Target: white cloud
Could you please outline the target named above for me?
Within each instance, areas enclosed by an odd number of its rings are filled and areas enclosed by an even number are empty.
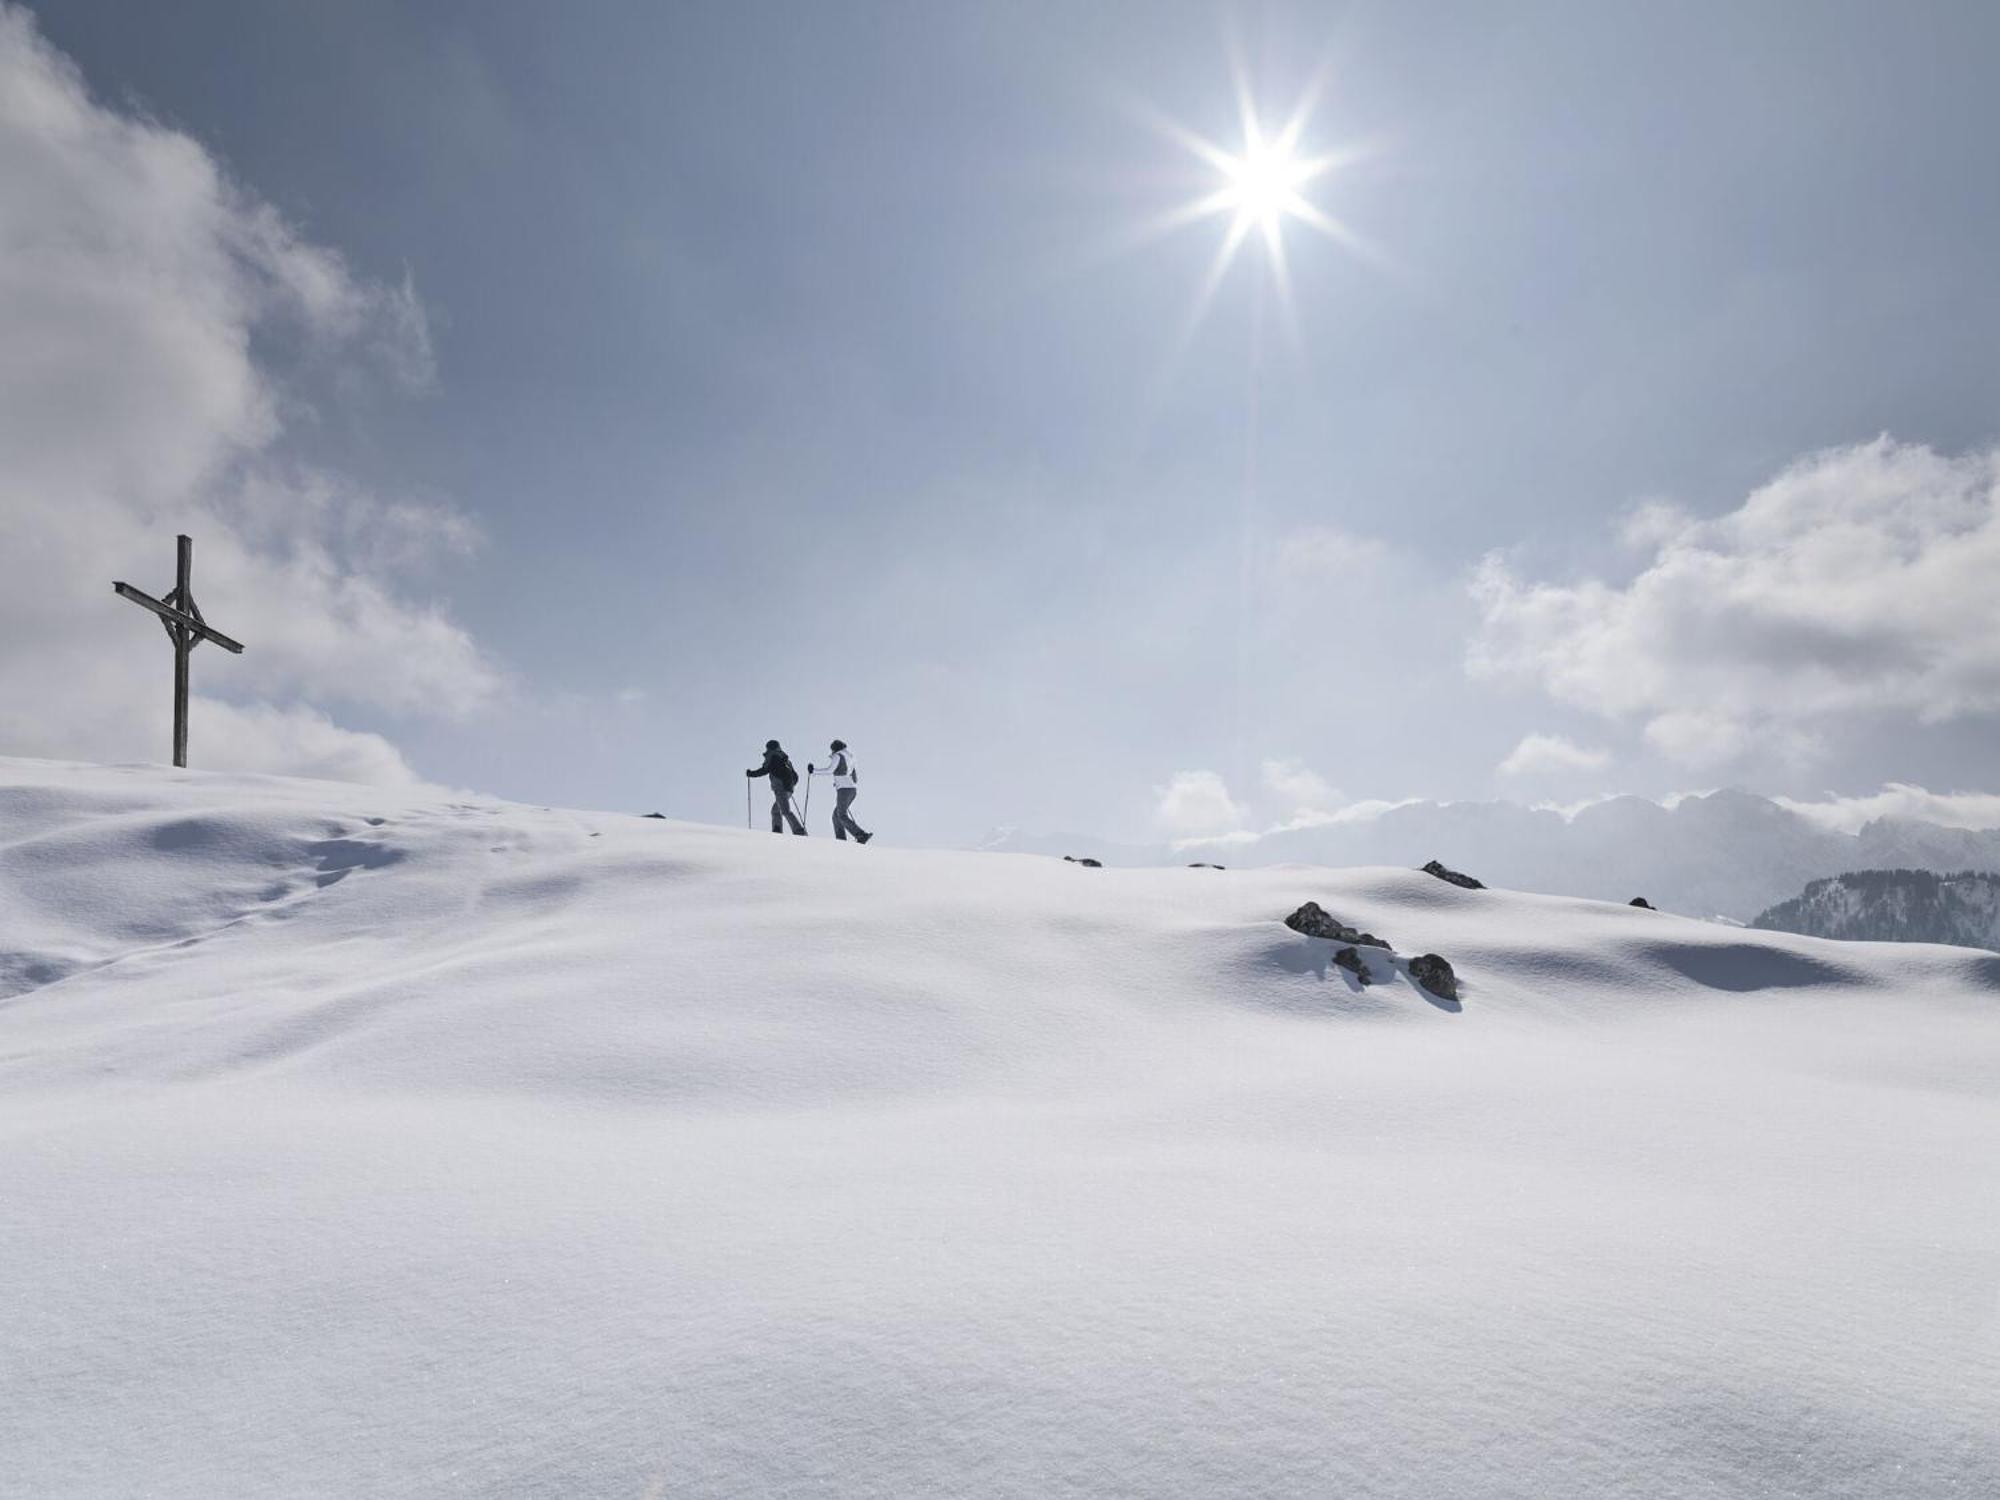
[[[1216,852],[1256,844],[1274,834],[1369,823],[1394,810],[1419,803],[1421,799],[1366,799],[1348,802],[1323,779],[1294,760],[1265,760],[1260,771],[1265,789],[1298,805],[1279,821],[1262,827],[1251,827],[1251,809],[1231,795],[1223,778],[1211,771],[1179,772],[1167,787],[1158,789],[1157,822],[1168,832],[1173,849],[1183,853]]]
[[[1873,794],[1845,797],[1830,793],[1816,801],[1779,797],[1772,800],[1822,826],[1841,832],[1855,833],[1868,823],[1881,818],[1912,819],[1968,830],[2000,829],[2000,794],[1956,792],[1935,793],[1919,786],[1892,782]]]
[[[203,699],[193,704],[194,738],[201,768],[219,771],[268,771],[281,766],[286,774],[330,780],[411,786],[419,781],[395,746],[381,735],[342,729],[319,711],[303,706],[242,705]]]
[[[41,39],[28,12],[0,1],[0,548],[8,578],[0,594],[0,751],[122,760],[165,757],[170,655],[156,625],[109,590],[114,577],[159,594],[171,587],[175,532],[196,536],[196,597],[215,624],[250,646],[240,659],[206,646],[196,653],[196,764],[394,780],[411,775],[388,740],[339,728],[318,705],[348,705],[410,714],[467,713],[495,697],[501,679],[471,638],[438,605],[409,597],[409,583],[432,559],[466,552],[474,535],[465,518],[439,503],[380,499],[285,459],[285,427],[303,401],[277,374],[280,360],[350,380],[369,371],[408,387],[434,378],[428,326],[410,278],[386,287],[356,277],[335,252],[303,241],[274,209],[231,182],[205,149],[185,134],[92,101],[76,69]]]
[[[1619,537],[1625,547],[1636,552],[1651,551],[1682,536],[1697,523],[1683,508],[1667,501],[1651,500],[1636,505],[1626,516],[1620,528]]]
[[[1378,539],[1361,536],[1330,526],[1310,525],[1291,529],[1276,543],[1275,570],[1281,579],[1308,580],[1320,588],[1347,583],[1383,565],[1391,556],[1388,545]]]
[[[1500,774],[1511,776],[1599,771],[1609,765],[1612,756],[1604,749],[1581,746],[1563,735],[1532,733],[1523,738],[1497,768]]]
[[[1425,799],[1413,798],[1399,799],[1362,799],[1339,809],[1324,821],[1336,824],[1371,822],[1402,807],[1421,805]]]
[[[1343,801],[1341,794],[1322,777],[1300,761],[1293,759],[1267,759],[1261,765],[1261,780],[1265,789],[1284,804],[1293,815],[1331,813],[1340,807]]]
[[[1689,710],[1660,713],[1646,725],[1645,736],[1648,743],[1669,758],[1698,769],[1723,765],[1741,756],[1754,741],[1748,726],[1726,715],[1702,710]]]
[[[1776,796],[1767,800],[1828,830],[1852,834],[1879,818],[1905,819],[1965,830],[2000,830],[2000,793],[1933,792],[1917,785],[1890,782],[1876,792],[1846,797],[1829,791],[1819,800]],[[1527,806],[1556,814],[1567,824],[1587,810],[1609,801],[1642,800],[1672,809],[1689,800],[1707,797],[1717,789],[1712,787],[1653,796],[1605,792],[1567,803],[1447,802],[1430,799],[1366,800],[1349,804],[1332,813],[1253,831],[1239,829],[1210,837],[1179,840],[1174,847],[1182,853],[1202,847],[1245,849],[1275,835],[1322,828],[1334,835],[1356,832],[1397,810],[1415,808],[1443,814],[1461,808],[1476,818],[1481,809]]]
[[[1825,726],[1843,717],[1936,722],[2000,711],[2000,487],[2000,449],[1954,457],[1884,438],[1803,458],[1719,519],[1697,522],[1654,506],[1627,528],[1626,538],[1650,555],[1639,575],[1622,587],[1593,579],[1567,585],[1521,581],[1500,557],[1486,558],[1471,587],[1484,619],[1467,658],[1474,675],[1530,680],[1559,700],[1612,718],[1637,719],[1656,749],[1693,765],[1719,764],[1757,749],[1799,760],[1810,756]]]
[[[1216,836],[1240,830],[1245,820],[1246,810],[1232,798],[1222,777],[1211,770],[1177,772],[1166,787],[1157,789],[1159,800],[1155,815],[1159,825],[1174,838],[1199,838]]]

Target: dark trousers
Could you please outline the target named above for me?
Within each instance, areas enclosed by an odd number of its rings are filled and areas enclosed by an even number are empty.
[[[775,833],[783,832],[788,823],[791,833],[802,835],[806,833],[805,827],[792,810],[790,793],[774,780],[772,788],[774,796],[771,812],[771,831]]]
[[[844,840],[851,835],[864,842],[869,836],[852,818],[850,809],[858,793],[857,788],[839,788],[836,793],[836,805],[833,817],[833,826],[836,839]]]

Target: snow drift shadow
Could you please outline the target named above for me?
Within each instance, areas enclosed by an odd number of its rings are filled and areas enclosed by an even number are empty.
[[[380,869],[396,864],[406,857],[406,851],[394,846],[333,837],[310,845],[305,852],[316,873],[315,884],[322,888],[333,885],[356,869]]]
[[[59,981],[78,971],[80,965],[44,954],[29,952],[0,952],[0,1004]]]
[[[1854,985],[1863,981],[1853,971],[1831,962],[1782,949],[1750,943],[1701,944],[1661,943],[1642,946],[1634,950],[1635,956],[1670,970],[1706,988],[1739,993],[1783,989]]]

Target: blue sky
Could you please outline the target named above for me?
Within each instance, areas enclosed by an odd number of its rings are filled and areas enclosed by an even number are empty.
[[[2000,108],[1991,85],[2000,14],[1987,5],[761,6],[59,2],[33,12],[46,52],[72,60],[99,114],[196,143],[249,201],[331,256],[376,315],[420,320],[423,378],[397,381],[244,302],[245,359],[272,394],[270,424],[201,470],[197,486],[315,475],[391,514],[448,517],[440,560],[380,586],[413,621],[435,613],[488,687],[359,694],[335,640],[267,690],[204,658],[198,681],[220,699],[315,705],[427,777],[530,800],[737,817],[738,774],[770,734],[806,758],[839,734],[860,752],[873,820],[907,838],[954,842],[1004,822],[1132,837],[1269,821],[1358,798],[1584,795],[1736,782],[1772,792],[1987,786],[2000,670],[1972,646],[1990,515],[2000,376]],[[1281,115],[1330,58],[1306,144],[1370,150],[1307,192],[1383,252],[1374,265],[1294,224],[1286,233],[1297,306],[1281,316],[1260,254],[1241,254],[1190,340],[1176,342],[1224,225],[1211,219],[1115,252],[1141,223],[1208,189],[1213,173],[1146,123],[1135,103],[1233,145],[1232,36],[1263,108]],[[159,753],[137,719],[76,736],[75,752],[129,760]],[[1901,563],[1873,605],[1853,585],[1853,556],[1886,547]],[[367,582],[373,525],[347,523],[327,556]],[[1807,545],[1851,496],[1847,549]],[[70,750],[46,725],[18,748]]]

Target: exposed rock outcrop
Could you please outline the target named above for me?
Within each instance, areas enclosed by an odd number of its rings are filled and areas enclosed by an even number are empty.
[[[1459,999],[1456,977],[1451,964],[1440,955],[1426,953],[1413,958],[1409,964],[1409,973],[1412,979],[1432,994],[1446,1000],[1455,1001]]]
[[[1339,922],[1315,902],[1308,901],[1285,919],[1285,925],[1295,931],[1307,936],[1323,938],[1344,944],[1369,946],[1388,950],[1392,947],[1386,940]]]
[[[1088,868],[1102,868],[1102,862],[1096,858],[1088,857],[1080,857],[1066,855],[1062,857],[1064,861]]]
[[[1478,890],[1486,888],[1483,882],[1469,875],[1450,869],[1434,858],[1421,867],[1423,872],[1443,881],[1465,889]]]

